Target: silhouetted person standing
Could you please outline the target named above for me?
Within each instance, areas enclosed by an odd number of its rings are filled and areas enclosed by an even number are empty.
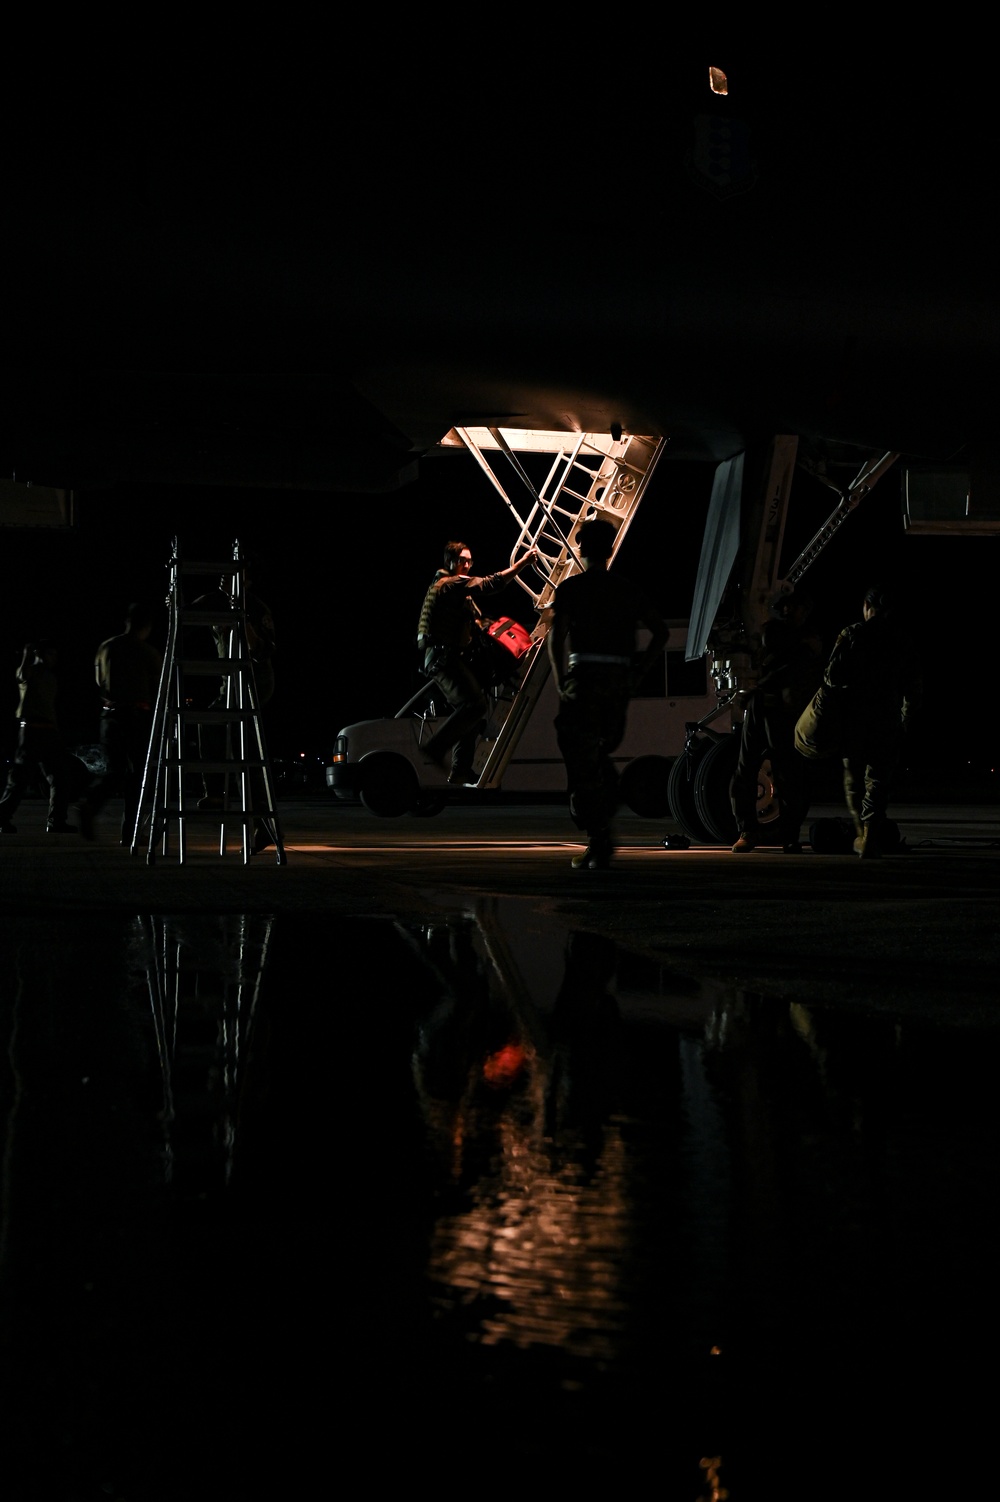
[[[872,588],[865,594],[862,620],[845,628],[838,636],[824,674],[824,684],[840,693],[845,799],[855,827],[854,851],[864,860],[879,856],[891,785],[902,749],[904,728],[922,699],[922,676],[916,651],[891,618],[891,601],[884,590]]]
[[[68,800],[67,757],[57,723],[56,704],[58,685],[55,670],[57,650],[50,641],[26,645],[16,675],[19,687],[19,700],[16,714],[19,724],[18,744],[3,796],[0,800],[0,834],[13,834],[18,831],[11,821],[21,802],[30,771],[37,767],[49,785],[50,791],[46,833],[76,833],[76,827],[68,824],[66,819]]]
[[[618,804],[618,777],[611,757],[625,734],[628,700],[649,664],[662,653],[670,632],[657,611],[635,586],[619,574],[609,574],[606,563],[613,551],[616,533],[612,523],[598,519],[583,523],[576,536],[585,571],[562,582],[556,591],[547,648],[561,699],[555,723],[558,743],[566,765],[571,817],[588,836],[587,850],[572,858],[573,869],[604,869],[610,864],[613,848],[611,821]],[[644,650],[636,654],[636,629],[641,625],[651,632],[651,640]]]
[[[128,609],[123,633],[101,643],[95,658],[95,678],[102,697],[100,741],[106,767],[101,778],[79,808],[82,833],[89,838],[93,836],[93,819],[112,795],[120,791],[124,801],[120,838],[123,844],[132,843],[152,720],[162,665],[161,654],[148,642],[153,620],[148,608],[135,602]]]

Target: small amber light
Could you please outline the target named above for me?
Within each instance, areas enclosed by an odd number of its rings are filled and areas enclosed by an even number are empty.
[[[726,75],[721,69],[710,66],[709,71],[710,87],[713,92],[720,95],[728,95],[728,84]]]

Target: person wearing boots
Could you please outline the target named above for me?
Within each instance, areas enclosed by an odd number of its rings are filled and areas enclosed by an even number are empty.
[[[555,591],[548,643],[549,656],[561,703],[555,722],[558,743],[565,762],[572,820],[587,835],[588,845],[570,862],[575,870],[606,870],[613,855],[612,819],[618,804],[618,777],[611,757],[624,736],[629,698],[650,664],[661,654],[670,635],[666,624],[640,590],[619,574],[610,574],[607,565],[614,548],[616,529],[609,521],[598,519],[583,523],[576,536],[585,571],[563,581]],[[650,631],[650,643],[640,652],[636,653],[636,631],[641,625]]]
[[[882,833],[886,820],[889,795],[902,748],[903,735],[922,699],[921,671],[917,654],[892,617],[892,600],[885,590],[873,586],[864,596],[862,620],[843,629],[838,637],[824,674],[824,683],[834,690],[840,690],[845,801],[855,827],[854,851],[864,860],[882,855]]]
[[[800,853],[801,828],[808,811],[807,765],[794,749],[795,722],[817,688],[821,677],[821,641],[806,632],[806,622],[812,611],[812,602],[804,592],[796,590],[778,597],[771,607],[771,617],[762,630],[760,660],[762,675],[756,687],[744,694],[745,709],[737,767],[731,782],[730,796],[738,832],[732,853],[747,853],[766,841],[756,823],[759,772],[764,759],[769,759],[782,803],[781,842],[785,853]]]
[[[69,788],[68,781],[67,755],[57,723],[56,704],[58,685],[55,669],[58,654],[54,643],[44,640],[34,644],[26,644],[16,675],[19,689],[19,700],[16,714],[19,724],[18,745],[0,804],[0,834],[12,835],[17,832],[12,820],[21,802],[30,772],[36,767],[48,783],[50,790],[46,833],[76,833],[76,827],[67,822]]]

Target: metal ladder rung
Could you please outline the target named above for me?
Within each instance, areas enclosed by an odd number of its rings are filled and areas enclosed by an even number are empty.
[[[233,809],[204,810],[195,808],[190,809],[171,806],[165,810],[166,816],[184,820],[193,820],[201,822],[225,822],[246,824],[256,822],[260,816],[252,811]]]
[[[246,660],[237,658],[218,658],[216,659],[185,659],[180,662],[181,674],[193,676],[218,676],[246,669]]]
[[[179,622],[180,626],[195,626],[200,625],[207,626],[228,624],[237,625],[240,617],[236,611],[211,608],[211,609],[182,609],[178,613]]]
[[[178,572],[183,575],[211,575],[232,577],[234,570],[234,560],[230,559],[220,562],[213,562],[209,561],[195,562],[175,558],[172,562]]]
[[[249,718],[251,712],[238,709],[201,709],[184,707],[173,711],[178,720],[186,724],[230,724],[237,723]]]
[[[263,768],[264,763],[258,760],[202,760],[192,757],[168,756],[165,760],[165,764],[173,769],[188,770],[197,774],[211,773],[216,774],[232,773],[238,775]]]

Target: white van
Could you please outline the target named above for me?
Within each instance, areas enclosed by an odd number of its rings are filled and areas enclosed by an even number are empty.
[[[445,775],[420,752],[448,711],[439,698],[435,703],[433,679],[393,717],[359,722],[343,728],[336,737],[332,762],[327,768],[327,783],[337,797],[347,800],[359,799],[370,812],[383,817],[438,812],[453,795],[467,801],[470,791],[449,788]],[[621,772],[623,803],[644,817],[664,817],[669,811],[667,784],[671,764],[684,748],[687,723],[699,721],[715,709],[719,700],[708,674],[708,658],[686,663],[687,621],[669,621],[670,636],[666,652],[651,668],[630,705],[626,735],[614,758]],[[528,795],[560,792],[565,789],[565,771],[553,728],[558,703],[554,683],[549,676],[498,780],[480,784],[481,789]],[[494,719],[502,719],[515,689],[509,682],[494,691],[477,762],[490,741]],[[730,729],[729,712],[712,723],[715,730]]]

